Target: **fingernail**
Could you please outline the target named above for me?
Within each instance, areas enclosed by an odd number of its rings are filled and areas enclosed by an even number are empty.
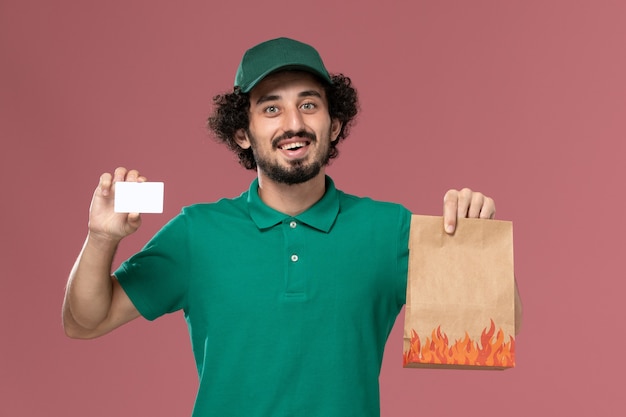
[[[447,225],[445,229],[447,233],[452,233],[454,230],[454,226],[449,224],[450,225]]]

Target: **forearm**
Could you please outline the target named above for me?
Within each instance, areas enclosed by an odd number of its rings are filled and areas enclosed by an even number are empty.
[[[99,238],[93,235],[89,235],[71,271],[67,286],[63,308],[63,321],[67,333],[70,328],[77,327],[87,330],[92,330],[99,326],[107,317],[111,309],[113,286],[111,275],[111,266],[118,242],[113,240]]]

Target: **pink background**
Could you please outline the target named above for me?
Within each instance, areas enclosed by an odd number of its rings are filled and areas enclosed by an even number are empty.
[[[626,1],[393,1],[366,7],[362,1],[270,2],[212,1],[88,1],[1,0],[0,7],[1,266],[0,416],[186,416],[192,408],[197,378],[184,322],[180,312],[151,323],[141,319],[98,341],[67,340],[61,328],[60,311],[66,277],[84,240],[90,196],[100,174],[119,165],[138,168],[151,179],[166,182],[165,214],[145,216],[143,229],[123,243],[116,264],[132,253],[184,205],[238,195],[254,176],[238,166],[229,152],[212,141],[204,126],[214,94],[230,89],[241,53],[252,44],[277,36],[293,36],[318,47],[330,70],[350,75],[360,92],[363,113],[330,171],[339,187],[352,193],[402,203],[416,213],[440,215],[443,192],[466,185],[496,198],[499,218],[514,221],[516,271],[525,309],[523,331],[517,342],[517,368],[500,373],[402,369],[401,317],[389,339],[381,377],[382,416],[522,415],[621,416],[625,413],[624,365],[624,167],[626,124]]]

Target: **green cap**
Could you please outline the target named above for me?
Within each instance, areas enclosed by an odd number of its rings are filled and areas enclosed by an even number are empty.
[[[242,92],[247,93],[251,90],[264,78],[268,75],[279,70],[300,70],[307,71],[316,75],[330,84],[331,79],[318,52],[310,45],[291,39],[283,37],[267,41],[257,45],[246,51],[240,63],[236,74],[234,86],[240,88]]]

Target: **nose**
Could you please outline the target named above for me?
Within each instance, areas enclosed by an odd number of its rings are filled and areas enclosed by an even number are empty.
[[[284,117],[284,130],[289,131],[298,132],[304,130],[305,126],[303,116],[298,107],[290,107],[285,110]]]

